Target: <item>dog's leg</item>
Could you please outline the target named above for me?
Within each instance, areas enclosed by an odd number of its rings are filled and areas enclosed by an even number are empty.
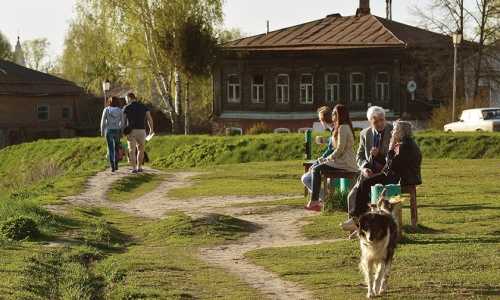
[[[371,261],[365,261],[365,266],[364,266],[366,270],[365,275],[365,280],[367,284],[368,288],[367,298],[371,298],[375,296],[373,282],[374,284],[374,263]]]
[[[378,295],[380,295],[387,291],[388,287],[388,281],[389,275],[391,268],[392,261],[391,260],[386,263],[386,264],[381,283],[380,288],[378,291]]]
[[[385,269],[386,267],[384,262],[381,262],[377,264],[373,287],[374,285],[374,292],[377,296],[380,294],[381,286],[383,279],[385,275]]]
[[[359,267],[362,272],[364,277],[365,283],[367,286],[368,292],[367,294],[367,298],[371,298],[373,296],[372,289],[372,282],[370,273],[370,269],[368,261],[363,257],[362,257],[360,262]]]

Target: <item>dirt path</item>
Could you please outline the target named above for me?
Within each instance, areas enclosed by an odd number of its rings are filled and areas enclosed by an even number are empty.
[[[285,247],[318,244],[331,241],[314,241],[305,239],[300,232],[300,228],[304,225],[303,218],[314,214],[301,209],[287,207],[277,211],[248,213],[249,207],[234,207],[238,204],[272,201],[285,198],[281,196],[247,197],[232,196],[194,198],[185,200],[169,199],[167,195],[171,189],[190,186],[191,182],[189,178],[200,173],[181,172],[172,174],[154,190],[130,202],[124,203],[114,203],[106,200],[106,193],[109,187],[116,181],[129,175],[126,171],[122,170],[112,175],[109,171],[99,173],[88,181],[85,191],[79,195],[66,198],[67,203],[86,206],[100,206],[107,207],[149,218],[162,218],[170,211],[182,211],[192,216],[197,217],[210,213],[217,213],[236,216],[241,219],[254,223],[259,229],[244,239],[235,243],[200,250],[200,257],[209,263],[227,270],[261,292],[265,296],[270,299],[313,299],[312,293],[296,284],[283,280],[277,275],[251,263],[244,256],[247,252],[259,249],[277,247]],[[150,173],[162,173],[154,170],[147,169]]]

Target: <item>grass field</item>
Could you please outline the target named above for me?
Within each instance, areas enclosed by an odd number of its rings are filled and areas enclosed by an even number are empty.
[[[391,292],[389,298],[425,299],[436,298],[500,298],[500,165],[500,160],[426,160],[423,169],[424,185],[418,190],[421,227],[417,232],[406,234],[405,239],[398,249],[391,278]],[[328,245],[260,250],[247,254],[254,262],[278,273],[286,279],[299,282],[314,290],[319,297],[342,299],[361,298],[366,290],[361,286],[362,278],[357,267],[359,260],[359,249],[357,241],[345,241]],[[304,233],[311,238],[331,238],[346,237],[337,224],[346,218],[344,212],[310,218],[311,224],[304,227]],[[408,224],[409,211],[407,207],[404,211],[406,224]]]
[[[240,220],[224,216],[195,219],[176,213],[161,221],[144,219],[105,209],[72,209],[63,215],[57,215],[46,210],[43,205],[60,203],[62,197],[79,193],[88,177],[106,168],[105,149],[101,139],[77,139],[73,140],[42,141],[0,150],[0,217],[2,221],[17,216],[27,216],[35,220],[42,233],[37,239],[17,242],[0,239],[0,299],[19,299],[19,291],[37,286],[38,291],[49,299],[63,298],[70,299],[202,299],[213,298],[240,299],[259,298],[258,293],[225,271],[207,265],[196,256],[198,247],[223,244],[242,238],[251,232],[252,226]],[[418,231],[408,233],[396,254],[389,298],[433,298],[437,299],[500,298],[500,159],[430,159],[426,156],[423,167],[424,184],[418,191],[421,226]],[[357,266],[359,255],[358,245],[354,240],[316,246],[264,249],[248,253],[248,258],[288,280],[299,282],[321,299],[355,299],[363,297],[365,293]],[[207,158],[204,167],[189,169],[203,174],[195,177],[194,186],[171,191],[170,196],[180,199],[195,197],[237,195],[241,196],[286,195],[294,198],[265,203],[259,202],[234,205],[253,207],[261,214],[287,206],[301,207],[305,201],[301,196],[303,189],[298,179],[303,171],[300,160],[288,160],[278,150],[275,158],[283,161],[212,165]],[[435,139],[426,149],[435,151],[437,156],[444,155],[457,156],[498,155],[484,148],[497,140],[497,135],[482,135],[472,137],[482,150],[478,152],[467,143],[454,152],[447,148],[447,142],[462,143],[469,135],[446,135],[426,133],[418,137],[421,143]],[[160,184],[160,176],[145,176],[121,180],[111,187],[108,197],[115,201],[127,201],[144,194]],[[302,229],[305,237],[319,239],[346,237],[337,225],[347,217],[344,212],[311,217]],[[218,160],[216,164],[238,162],[242,160],[267,159],[266,154],[275,148],[261,149],[262,154],[242,156],[239,152],[255,146],[246,144],[226,151],[237,151],[236,156]],[[180,167],[184,165],[168,165],[171,159],[161,153],[165,148],[151,155],[161,168]],[[287,149],[287,136],[281,136],[280,149]],[[261,136],[266,143],[273,141],[273,136]],[[159,138],[158,147],[171,138]],[[409,211],[405,206],[405,222],[408,223]],[[176,143],[187,143],[178,136]],[[300,148],[291,151],[300,156]]]

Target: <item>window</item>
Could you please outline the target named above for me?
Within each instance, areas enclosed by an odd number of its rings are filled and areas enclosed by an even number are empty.
[[[376,91],[377,99],[380,101],[388,101],[390,98],[390,85],[389,76],[387,72],[378,72],[376,76]]]
[[[313,90],[314,92],[313,85],[313,75],[311,74],[303,74],[302,76],[301,74],[300,85],[300,103],[303,104],[312,104],[313,102]]]
[[[38,105],[36,109],[37,111],[37,116],[38,120],[45,121],[49,120],[49,106],[47,105]]]
[[[252,78],[252,103],[264,103],[264,76],[262,75],[254,75]]]
[[[228,80],[228,99],[227,99],[229,103],[240,103],[241,99],[241,86],[240,77],[237,75],[232,74],[234,75],[229,75]]]
[[[62,110],[62,119],[67,120],[71,119],[71,111],[72,111],[70,107],[63,107]]]
[[[285,104],[289,103],[289,76],[285,74],[281,74],[277,76],[276,81],[276,103],[281,104]]]
[[[325,93],[326,97],[325,101],[327,102],[325,103],[334,103],[339,102],[340,92],[340,81],[339,74],[333,73],[335,74],[326,74],[325,79],[326,92]]]
[[[351,101],[354,102],[360,102],[364,100],[364,74],[360,73],[351,73]]]

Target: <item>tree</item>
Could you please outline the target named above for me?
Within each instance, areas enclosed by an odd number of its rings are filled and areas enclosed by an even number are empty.
[[[4,59],[8,60],[11,59],[12,55],[12,47],[10,43],[6,37],[0,32],[0,59]]]
[[[52,67],[52,63],[50,58],[48,49],[50,45],[49,41],[45,38],[36,38],[38,39],[28,40],[23,42],[22,45],[26,62],[26,66],[32,69],[44,72],[49,72]]]
[[[173,132],[181,132],[181,120],[182,82],[189,74],[183,74],[184,67],[178,54],[181,43],[183,28],[188,20],[194,17],[202,22],[204,27],[214,28],[222,20],[222,5],[220,0],[89,0],[85,1],[81,0],[78,7],[78,17],[73,23],[67,37],[63,65],[64,73],[87,81],[96,80],[84,78],[92,75],[98,82],[107,78],[145,92],[152,97],[157,97],[160,101],[153,100],[171,119]],[[87,70],[76,64],[71,60],[81,53],[80,65],[86,66]],[[91,85],[95,90],[97,85]]]
[[[475,57],[473,98],[476,99],[479,95],[479,85],[485,63],[487,65],[489,60],[485,59],[490,46],[494,44],[500,27],[498,23],[500,16],[500,8],[499,1],[495,0],[475,0],[475,10],[467,10],[467,12],[471,17],[474,22],[478,38],[477,37],[478,43],[477,57]]]

